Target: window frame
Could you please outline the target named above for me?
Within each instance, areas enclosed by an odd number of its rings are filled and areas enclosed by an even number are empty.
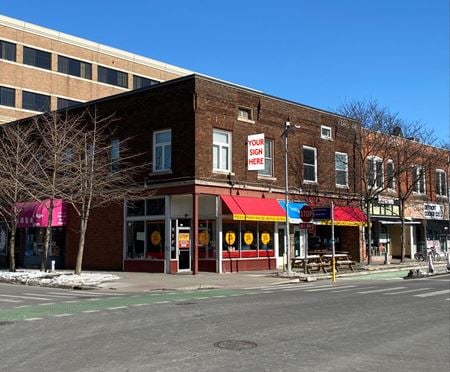
[[[23,59],[22,61],[24,65],[26,65],[47,70],[52,70],[52,53],[38,49],[25,46],[23,48]],[[32,55],[28,54],[32,52]]]
[[[152,170],[154,173],[167,172],[171,171],[172,167],[172,129],[165,129],[163,130],[153,131],[153,155]],[[170,133],[170,142],[157,142],[157,135],[166,133]],[[157,149],[161,148],[161,164],[159,169],[157,162]],[[169,164],[166,164],[167,161],[166,156],[166,148],[169,147],[170,155]]]
[[[133,89],[139,89],[151,86],[156,85],[160,83],[159,81],[149,78],[133,74]],[[138,87],[136,86],[137,81],[139,81],[139,78],[141,82],[148,82],[148,84],[141,85]]]
[[[128,89],[129,85],[128,80],[128,73],[115,69],[100,65],[97,65],[97,81],[106,84],[116,86],[122,88]],[[114,78],[112,77],[111,73],[115,74]],[[123,80],[124,84],[121,83],[121,80]],[[100,80],[104,78],[102,77],[106,78],[104,80]],[[104,71],[104,75],[102,72],[100,71]],[[122,78],[118,77],[122,76]]]
[[[5,86],[0,86],[0,106],[13,107],[15,107],[16,103],[16,96],[15,98],[16,91],[14,88],[4,87]],[[12,98],[12,104],[8,104],[8,98],[11,100]],[[11,93],[12,95],[8,97],[8,96],[9,95],[4,93]]]
[[[388,191],[395,191],[396,189],[395,169],[395,165],[393,160],[392,159],[388,159],[386,162],[386,187]],[[389,167],[392,166],[392,175],[389,174]]]
[[[303,183],[317,183],[318,181],[317,157],[317,148],[309,146],[303,146]],[[305,163],[305,150],[312,151],[314,152],[314,164]],[[314,169],[314,180],[307,180],[306,178],[306,174],[305,169],[306,171],[306,166],[315,168]]]
[[[337,187],[348,187],[349,185],[349,171],[348,173],[349,168],[348,159],[348,153],[338,152],[336,150],[335,155],[335,183]],[[338,172],[344,172],[345,176],[345,184],[342,184],[338,183]],[[345,169],[338,169],[338,156],[343,156],[341,155],[345,156],[345,162],[340,161],[340,163],[345,165]]]
[[[448,197],[448,193],[447,195],[448,189],[447,180],[447,176],[446,172],[442,169],[436,169],[435,174],[436,179],[435,182],[435,191],[437,196],[444,197]]]
[[[116,173],[120,171],[120,140],[116,138],[111,140],[111,152],[110,154],[111,158],[111,173]]]
[[[32,92],[26,91],[22,91],[22,109],[28,110],[36,112],[46,112],[50,111],[51,107],[51,96],[43,94]],[[40,97],[41,98],[48,98],[48,109],[42,111],[42,107],[33,106],[32,108],[31,106],[25,107],[25,105],[24,105],[26,101],[25,96],[27,95],[34,96],[33,101],[33,103],[35,103],[35,99]]]
[[[425,171],[423,166],[419,165],[414,165],[412,171],[413,169],[413,193],[417,194],[418,195],[425,195],[426,193],[426,184]],[[422,171],[421,177],[419,179],[419,172]]]
[[[322,139],[331,140],[333,139],[332,132],[332,128],[327,126],[321,125],[321,137]],[[329,135],[324,135],[324,129],[329,131]]]
[[[58,55],[57,67],[59,73],[65,74],[78,77],[89,80],[92,80],[92,64],[87,62],[72,58],[61,55]],[[67,64],[66,67],[63,62]],[[72,71],[75,69],[77,71]]]
[[[243,106],[239,106],[238,109],[238,115],[237,119],[240,121],[242,121],[250,123],[255,123],[255,122],[253,118],[253,109],[248,107]],[[247,117],[243,116],[241,116],[241,112],[244,113],[245,111]]]
[[[273,158],[274,150],[274,141],[266,138],[264,144],[264,156],[265,166],[264,170],[259,170],[258,173],[258,177],[273,177],[274,171],[274,163],[273,165],[274,157]],[[268,145],[269,149],[269,151],[267,151],[266,145]]]
[[[16,62],[17,58],[17,46],[15,43],[7,42],[9,41],[0,40],[0,59],[9,61],[14,62]],[[10,58],[9,54],[10,54],[14,55]]]
[[[228,173],[232,172],[232,132],[227,131],[219,129],[213,129],[213,134],[212,138],[213,142],[213,172],[224,172]],[[223,134],[227,136],[227,141],[225,144],[221,142],[215,142],[214,137],[215,133],[219,134]],[[221,153],[225,149],[227,150],[226,157],[227,167],[221,167],[223,161]],[[216,152],[218,156],[217,160],[215,162]],[[218,167],[215,166],[217,163]]]
[[[384,162],[382,158],[378,156],[369,156],[367,159],[368,162],[367,167],[367,179],[368,187],[375,190],[383,188],[384,184]],[[369,168],[370,162],[373,162],[373,166]],[[372,176],[370,172],[373,172]],[[379,170],[381,171],[379,175]],[[373,179],[373,181],[370,180]]]

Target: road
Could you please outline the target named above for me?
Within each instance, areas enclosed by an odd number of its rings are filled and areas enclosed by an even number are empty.
[[[328,281],[289,284],[239,290],[207,290],[180,292],[162,292],[131,294],[109,291],[78,291],[0,284],[0,370],[15,371],[244,371],[450,371],[450,275],[423,279],[405,280],[390,277],[384,280],[350,279],[333,284]]]

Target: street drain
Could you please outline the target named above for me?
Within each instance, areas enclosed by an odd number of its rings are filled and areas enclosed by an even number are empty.
[[[235,351],[250,349],[257,347],[257,344],[255,342],[240,340],[223,340],[225,341],[221,341],[214,343],[214,347],[215,346],[219,348],[231,350],[237,350]]]
[[[15,324],[15,322],[11,321],[0,321],[0,326],[6,326]]]

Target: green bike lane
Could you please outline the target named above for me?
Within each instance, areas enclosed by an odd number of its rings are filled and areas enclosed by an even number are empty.
[[[81,299],[56,303],[47,303],[19,306],[12,308],[0,309],[0,322],[31,321],[53,318],[60,318],[72,316],[79,314],[85,314],[117,310],[150,305],[166,304],[185,301],[214,299],[254,294],[258,292],[242,289],[215,289],[210,290],[146,293],[113,297]]]

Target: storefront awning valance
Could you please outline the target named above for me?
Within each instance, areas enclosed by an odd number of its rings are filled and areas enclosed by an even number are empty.
[[[289,202],[288,205],[288,210],[289,222],[294,223],[299,223],[301,222],[300,215],[300,211],[303,206],[307,204],[306,203],[296,202]],[[283,200],[279,200],[278,203],[279,203],[285,212],[286,209],[286,202]]]
[[[225,195],[221,196],[224,207],[224,214],[231,214],[234,221],[235,220],[256,221],[279,222],[284,222],[286,219],[285,212],[276,199],[272,199],[258,198],[239,196]]]
[[[401,220],[397,219],[393,220],[379,220],[379,223],[385,225],[401,225]],[[406,225],[419,225],[422,223],[419,221],[413,221],[408,220],[404,221],[405,226]]]
[[[45,200],[41,202],[20,202],[15,204],[20,210],[17,223],[17,228],[36,227],[48,227],[50,200]],[[60,199],[55,199],[53,202],[53,207],[51,225],[53,227],[66,225],[67,219],[67,204]]]
[[[363,211],[359,208],[350,206],[334,206],[334,224],[337,226],[363,226],[366,224],[367,220],[366,216]],[[326,225],[331,225],[331,220],[323,220],[318,223]]]

